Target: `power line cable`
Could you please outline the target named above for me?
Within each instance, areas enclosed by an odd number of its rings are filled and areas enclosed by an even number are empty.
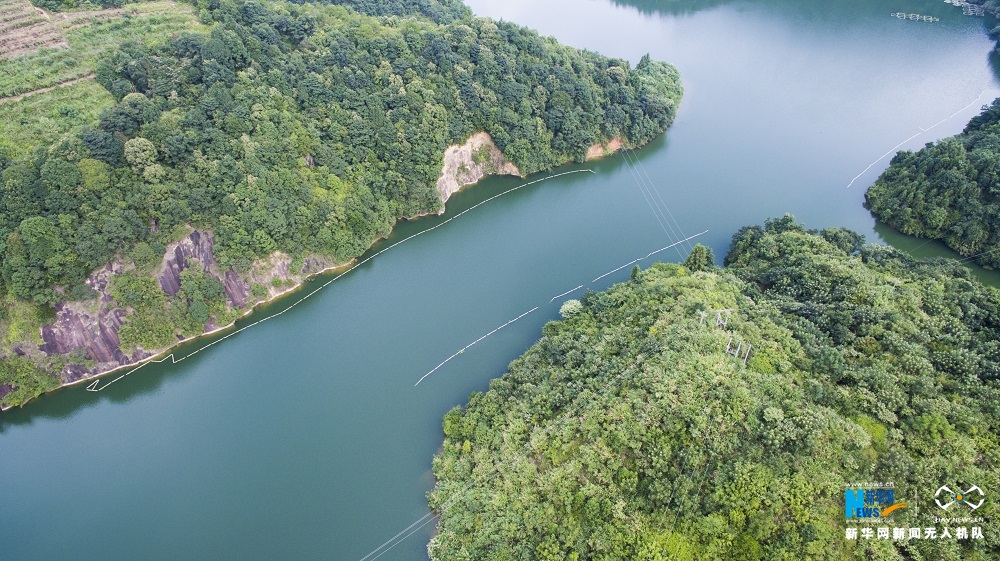
[[[669,222],[665,223],[666,218],[664,215],[661,220],[661,214],[654,205],[652,200],[647,194],[645,189],[639,179],[634,168],[623,150],[621,153],[623,159],[626,163],[626,166],[632,175],[636,185],[660,226],[669,240],[679,239],[676,233],[672,231],[672,226],[669,233],[668,231]],[[682,260],[684,257],[679,248],[678,255]]]
[[[679,237],[683,237],[685,236],[684,232],[670,210],[668,206],[663,199],[659,191],[650,177],[644,165],[641,160],[633,149],[628,147],[623,147],[631,153],[649,184],[650,190],[654,192],[659,200],[662,204],[663,208],[669,216],[680,235]],[[690,252],[692,248],[689,243],[688,252]]]

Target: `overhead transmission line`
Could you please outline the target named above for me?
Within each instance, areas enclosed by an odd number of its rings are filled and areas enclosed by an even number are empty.
[[[663,199],[659,191],[650,177],[645,166],[640,159],[633,148],[623,145],[623,148],[629,152],[632,156],[648,183],[650,190],[656,194],[665,211],[670,218],[679,233],[679,237],[686,237],[685,233],[673,215],[668,206]],[[690,252],[691,247],[688,243],[688,251]]]

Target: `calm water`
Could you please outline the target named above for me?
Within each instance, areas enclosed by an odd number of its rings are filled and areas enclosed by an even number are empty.
[[[359,560],[424,514],[432,456],[441,442],[440,416],[504,371],[505,365],[538,338],[541,324],[558,316],[553,296],[580,284],[597,290],[628,277],[628,268],[594,283],[592,278],[669,243],[621,156],[584,166],[597,172],[572,174],[515,191],[376,258],[286,314],[248,330],[177,366],[153,365],[95,395],[76,386],[0,416],[0,548],[5,559],[330,559]],[[904,144],[908,149],[960,131],[966,120],[1000,93],[985,23],[938,1],[760,2],[553,0],[474,0],[475,13],[522,23],[567,43],[635,61],[645,52],[677,64],[687,91],[676,124],[666,136],[638,152],[638,159],[686,235],[708,229],[699,240],[712,246],[720,260],[735,229],[789,212],[812,227],[841,225],[921,254],[947,254],[941,247],[880,230],[861,205],[865,188],[889,162],[883,159],[848,188],[851,179],[898,143],[958,112],[956,116]],[[453,198],[446,215],[400,225],[390,243],[432,226],[521,182],[505,178],[490,180]],[[378,559],[423,559],[432,524],[422,528]],[[461,347],[537,305],[539,309],[463,353],[415,387],[418,378]],[[897,10],[939,16],[939,23],[902,22],[887,15]],[[289,305],[290,300],[255,314],[256,319]],[[674,250],[659,255],[677,261]]]

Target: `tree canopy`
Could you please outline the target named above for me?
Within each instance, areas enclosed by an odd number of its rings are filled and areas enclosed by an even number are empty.
[[[634,68],[626,61],[568,47],[515,24],[474,17],[458,0],[343,1],[322,3],[198,0],[199,18],[212,27],[208,33],[184,33],[162,44],[124,43],[97,66],[96,79],[117,101],[92,126],[21,158],[0,152],[0,296],[47,307],[68,298],[94,296],[82,283],[88,274],[117,257],[148,272],[166,246],[194,227],[215,233],[214,256],[222,268],[243,272],[279,251],[297,258],[313,255],[344,264],[389,232],[397,219],[437,211],[443,205],[436,187],[447,145],[462,143],[476,131],[487,131],[501,150],[525,175],[584,158],[589,145],[619,137],[630,145],[641,145],[668,128],[682,95],[678,73],[672,66],[643,57]],[[123,326],[123,340],[147,347],[185,333],[219,307],[211,298],[161,296],[151,306],[130,307],[133,326]],[[139,291],[155,292],[156,287],[145,282]]]
[[[986,268],[1000,267],[1000,98],[969,122],[961,134],[927,145],[916,153],[903,150],[894,157],[890,166],[866,193],[866,203],[877,218],[903,233],[940,240],[963,255],[974,259]]]
[[[52,286],[78,284],[86,274],[140,241],[164,243],[174,227],[184,222],[216,231],[220,264],[240,269],[278,249],[291,254],[316,253],[345,261],[363,252],[373,240],[386,234],[398,217],[434,211],[442,205],[435,188],[445,147],[483,129],[525,174],[583,158],[588,145],[617,136],[640,145],[667,128],[681,93],[676,70],[646,57],[633,69],[624,61],[566,47],[513,24],[472,17],[454,2],[345,3],[366,11],[399,13],[426,12],[451,23],[439,24],[424,18],[372,17],[336,6],[214,1],[201,4],[202,18],[217,23],[209,34],[186,34],[158,47],[126,43],[98,67],[98,80],[120,100],[94,127],[19,161],[0,160],[0,252],[4,286],[12,295],[45,303],[58,300]]]
[[[444,417],[444,446],[433,462],[437,483],[428,500],[441,519],[429,549],[432,559],[981,559],[996,558],[1000,545],[995,535],[979,540],[845,540],[844,487],[856,481],[893,481],[898,497],[918,501],[892,515],[891,526],[934,527],[933,492],[944,483],[983,481],[995,489],[1000,482],[1000,386],[1000,293],[973,280],[967,269],[948,261],[916,261],[888,247],[862,244],[859,235],[841,229],[808,231],[788,217],[738,231],[723,268],[694,272],[681,265],[656,264],[629,281],[582,299],[582,309],[544,327],[541,340],[510,365],[508,372]],[[975,515],[991,520],[997,507],[984,505]]]

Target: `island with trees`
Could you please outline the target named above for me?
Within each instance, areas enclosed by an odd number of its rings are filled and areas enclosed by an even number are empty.
[[[114,101],[95,121],[79,123],[48,144],[29,148],[0,143],[0,328],[0,407],[18,405],[48,389],[156,355],[179,341],[227,325],[255,304],[290,289],[311,274],[352,261],[390,231],[397,219],[441,211],[443,199],[437,188],[445,149],[485,132],[505,159],[526,175],[584,159],[593,145],[619,140],[628,146],[643,145],[671,124],[681,97],[680,77],[673,66],[644,57],[636,64],[565,46],[518,25],[476,17],[457,0],[346,1],[326,3],[200,0],[193,6],[203,27],[151,42],[127,41],[102,54],[95,64],[95,79]],[[73,3],[44,2],[45,8],[69,8]]]
[[[809,231],[788,216],[736,232],[723,269],[713,265],[700,247],[685,264],[656,264],[601,293],[591,293],[562,305],[564,320],[547,323],[537,344],[511,363],[508,372],[443,417],[444,443],[432,465],[438,482],[428,499],[440,522],[428,550],[434,561],[465,559],[735,559],[995,559],[1000,553],[995,531],[978,540],[846,540],[844,487],[862,481],[892,482],[898,501],[914,501],[879,526],[937,527],[932,496],[943,483],[1000,487],[1000,291],[977,282],[966,268],[949,259],[917,260],[889,247],[863,244],[859,234],[837,228]],[[987,501],[974,515],[995,521],[997,503]]]

